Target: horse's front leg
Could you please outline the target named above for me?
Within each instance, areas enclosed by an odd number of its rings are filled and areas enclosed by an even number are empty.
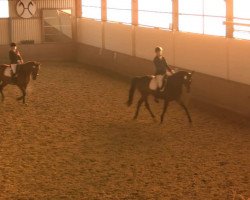
[[[26,87],[21,87],[19,86],[20,91],[21,89],[22,95],[22,96],[17,98],[17,100],[22,100],[24,105],[26,102]]]
[[[155,120],[155,116],[152,111],[148,102],[148,100],[146,97],[145,102],[145,106],[146,108],[149,112],[152,118]]]
[[[2,97],[1,101],[4,102],[5,97],[2,90],[0,90],[1,95]]]
[[[3,92],[3,90],[6,85],[5,83],[4,85],[3,81],[0,85],[0,89],[1,97],[2,97],[1,101],[4,102],[5,96]]]
[[[134,116],[134,119],[137,119],[138,117],[139,111],[141,106],[144,101],[144,99],[142,96],[138,102],[136,112]]]
[[[161,125],[163,123],[164,117],[167,110],[168,104],[169,106],[169,102],[170,101],[166,100],[164,102],[163,114],[162,112],[161,119]]]
[[[181,100],[177,102],[180,104],[180,105],[185,111],[187,115],[189,122],[192,123],[192,120],[189,112],[187,108],[184,103],[183,103]]]
[[[2,97],[1,101],[4,102],[5,97],[3,92],[3,88],[0,88],[1,97]]]

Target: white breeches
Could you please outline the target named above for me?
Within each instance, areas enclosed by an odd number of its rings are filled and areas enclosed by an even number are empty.
[[[163,83],[164,75],[156,75],[155,78],[156,78],[157,86],[158,88],[162,88]]]
[[[16,73],[17,65],[18,64],[11,64],[10,67],[11,65],[11,69],[14,74]]]

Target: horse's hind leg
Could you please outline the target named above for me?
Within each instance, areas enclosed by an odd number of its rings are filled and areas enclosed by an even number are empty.
[[[189,122],[192,123],[192,120],[189,112],[187,108],[183,102],[181,101],[179,101],[180,106],[184,109],[187,115]]]
[[[145,102],[145,106],[146,108],[149,112],[152,118],[155,119],[155,116],[152,111],[148,102],[148,100],[146,97]]]
[[[139,118],[138,117],[139,111],[141,106],[144,101],[144,99],[145,98],[141,97],[138,102],[136,112],[134,118],[135,119]]]
[[[26,90],[24,89],[22,90],[23,94],[23,104],[27,103],[26,102]]]

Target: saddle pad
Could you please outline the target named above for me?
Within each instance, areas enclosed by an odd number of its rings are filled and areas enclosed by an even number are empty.
[[[9,77],[11,77],[12,74],[11,69],[10,67],[6,67],[6,69],[4,71],[4,76]]]
[[[149,88],[152,90],[157,90],[158,86],[155,76],[153,76],[152,79],[149,84]]]

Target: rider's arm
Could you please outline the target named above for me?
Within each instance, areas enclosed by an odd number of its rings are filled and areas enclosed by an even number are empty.
[[[23,59],[19,51],[17,51],[17,56],[19,61],[20,60],[22,64],[23,60]]]
[[[164,61],[166,68],[169,72],[173,74],[174,72],[173,68],[172,70],[171,68],[167,63],[164,57]]]

